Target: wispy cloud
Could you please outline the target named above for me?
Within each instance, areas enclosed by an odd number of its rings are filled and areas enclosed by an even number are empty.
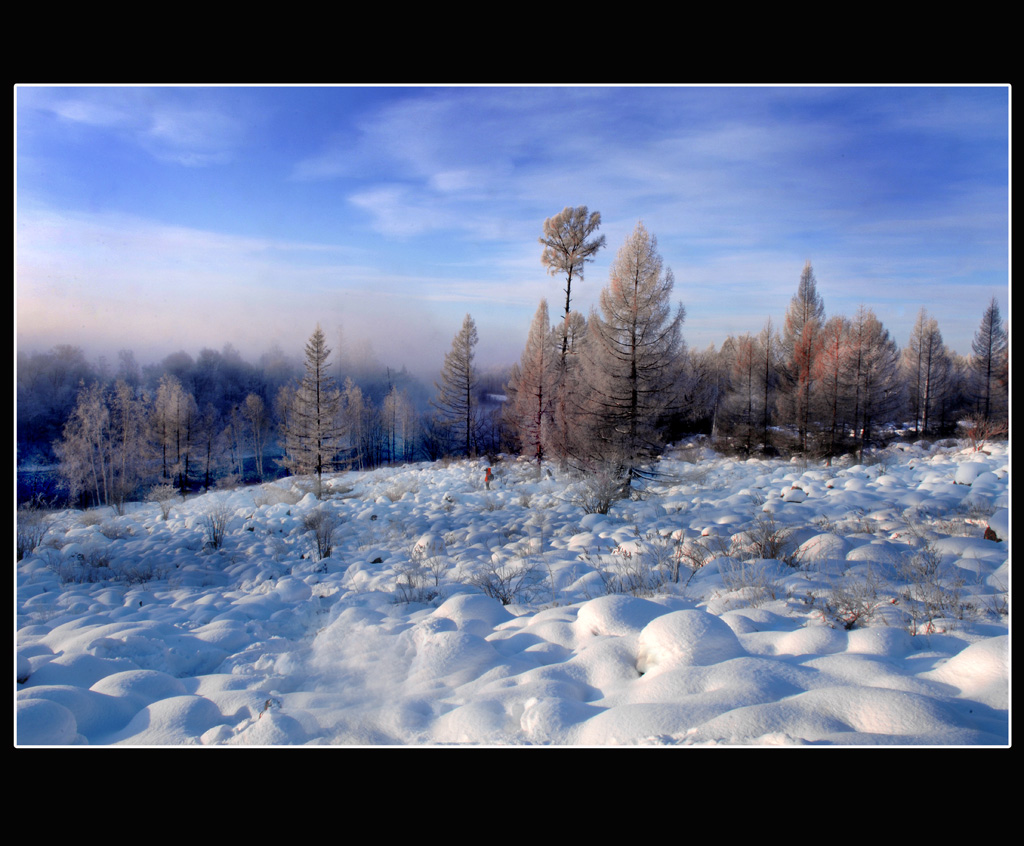
[[[239,112],[229,113],[219,101],[220,95],[214,89],[203,95],[204,89],[187,89],[187,95],[175,88],[84,87],[80,88],[25,88],[18,93],[26,108],[49,113],[67,123],[112,133],[121,140],[134,144],[159,161],[195,167],[224,163],[231,160],[239,146],[247,138],[247,122]]]

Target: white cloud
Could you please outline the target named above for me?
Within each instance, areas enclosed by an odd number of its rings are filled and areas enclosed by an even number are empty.
[[[70,123],[110,131],[120,138],[135,144],[158,160],[189,166],[204,166],[229,161],[246,137],[247,123],[244,108],[240,112],[235,102],[233,114],[221,105],[221,89],[192,88],[184,89],[153,87],[110,87],[96,86],[71,88],[29,88],[18,91],[22,107],[49,112]]]

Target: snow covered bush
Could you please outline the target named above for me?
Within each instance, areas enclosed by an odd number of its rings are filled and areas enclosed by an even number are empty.
[[[613,466],[604,464],[595,466],[586,470],[577,488],[572,502],[588,514],[607,514],[614,503],[624,498],[628,492],[629,484]]]
[[[297,504],[302,498],[301,494],[291,488],[283,488],[277,485],[267,483],[260,486],[253,495],[254,503],[257,508],[282,503],[293,505]]]
[[[825,623],[833,627],[839,626],[848,631],[869,625],[874,619],[881,608],[894,605],[895,597],[887,594],[877,578],[869,572],[863,575],[845,575],[836,581],[828,592],[820,598],[820,606]]]
[[[441,594],[436,581],[432,584],[427,570],[419,562],[411,561],[395,567],[396,578],[395,593],[395,604],[411,604],[416,603],[427,604],[438,598]]]
[[[149,492],[147,496],[148,501],[157,503],[160,507],[162,519],[166,521],[170,514],[173,504],[174,499],[177,494],[175,488],[167,484],[154,486]]]
[[[685,533],[650,531],[643,534],[639,528],[634,527],[635,540],[617,544],[605,553],[582,556],[599,576],[606,594],[627,594],[640,597],[651,596],[670,583],[677,583],[683,559],[681,550]]]
[[[205,544],[214,549],[218,549],[222,546],[227,529],[228,523],[232,515],[231,508],[221,501],[214,500],[200,518],[200,523],[204,533]]]
[[[407,495],[415,495],[419,489],[414,479],[410,478],[392,480],[383,490],[383,495],[392,502],[397,502]]]
[[[982,415],[975,415],[957,423],[962,435],[963,447],[974,452],[981,452],[990,441],[1001,439],[1008,437],[1008,426],[1006,422],[987,420]]]
[[[742,557],[753,559],[776,559],[792,567],[797,567],[796,547],[792,540],[792,528],[781,526],[772,513],[762,511],[755,518],[751,527],[733,538],[732,554]]]
[[[32,552],[41,544],[49,528],[46,517],[46,513],[40,509],[29,506],[23,506],[17,509],[16,520],[16,556],[19,561]]]
[[[780,584],[783,568],[777,560],[765,558],[740,559],[724,556],[718,559],[718,568],[724,584],[729,591],[751,607],[756,608],[779,598],[784,594]]]
[[[979,610],[967,592],[966,581],[960,569],[944,566],[941,557],[932,542],[925,542],[921,548],[912,554],[905,555],[898,571],[898,580],[900,584],[899,607],[903,615],[907,631],[913,635],[952,630],[965,620],[974,619],[978,614]]]
[[[496,553],[473,567],[465,578],[465,583],[480,590],[484,595],[497,600],[504,606],[529,602],[543,590],[546,572],[539,562],[529,557],[508,557],[500,553]]]
[[[333,549],[333,540],[335,532],[340,523],[339,517],[333,512],[320,505],[308,513],[303,519],[304,528],[313,534],[315,542],[317,560],[321,561],[331,556]]]

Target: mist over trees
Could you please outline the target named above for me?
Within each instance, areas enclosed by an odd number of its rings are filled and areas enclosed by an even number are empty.
[[[289,473],[315,476],[319,485],[325,472],[456,456],[487,456],[492,463],[501,453],[517,453],[543,467],[548,461],[585,478],[604,478],[616,495],[626,495],[643,480],[666,445],[692,435],[707,435],[718,448],[750,455],[798,454],[830,462],[848,451],[862,452],[900,430],[918,437],[950,437],[973,431],[1008,432],[1009,342],[996,300],[982,310],[969,357],[947,348],[937,321],[923,307],[902,347],[866,303],[852,315],[828,314],[810,260],[804,265],[780,325],[767,315],[762,326],[701,350],[689,349],[682,334],[687,313],[652,233],[640,222],[620,246],[589,316],[571,307],[586,266],[605,245],[599,212],[568,206],[542,223],[541,267],[559,282],[565,305],[553,316],[544,297],[525,331],[523,354],[512,366],[480,372],[476,365],[477,325],[469,313],[455,334],[432,391],[407,371],[381,364],[365,346],[348,352],[340,335],[334,352],[318,325],[303,350],[272,348],[250,363],[228,343],[221,350],[177,351],[154,363],[139,364],[131,350],[119,350],[115,362],[89,360],[84,351],[69,344],[17,355],[17,442],[20,499],[122,508],[157,485],[183,494],[217,485],[257,482]]]
[[[217,485],[262,481],[289,472],[285,462],[297,457],[286,453],[288,423],[294,410],[291,403],[307,371],[302,357],[275,347],[248,362],[228,343],[222,350],[202,349],[197,356],[181,350],[152,363],[140,364],[131,350],[120,350],[114,367],[102,359],[90,361],[82,349],[62,344],[46,352],[17,352],[17,440],[19,498],[47,503],[116,504],[116,500],[143,496],[152,485],[171,485],[181,494]],[[342,404],[341,439],[335,467],[364,467],[423,458],[421,419],[427,407],[429,389],[404,368],[390,368],[361,351],[357,356],[333,355],[328,362],[328,375],[344,374],[347,400],[363,394],[358,425],[352,420],[355,404]],[[114,391],[119,384],[129,391],[144,418],[144,431],[136,454],[139,477],[110,475],[111,436],[92,432],[93,454],[87,461],[85,415],[97,418],[94,428],[115,412]],[[121,488],[134,487],[122,496]]]

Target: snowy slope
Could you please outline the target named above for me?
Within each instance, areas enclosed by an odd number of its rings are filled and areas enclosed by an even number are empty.
[[[998,443],[984,452],[902,445],[870,465],[824,467],[800,462],[727,459],[699,449],[680,450],[660,462],[661,477],[640,500],[618,502],[607,515],[585,513],[586,484],[509,458],[498,463],[488,491],[482,461],[425,464],[336,475],[322,504],[301,478],[176,501],[166,521],[156,504],[136,504],[123,517],[106,510],[52,514],[43,540],[17,566],[17,744],[165,745],[392,744],[575,744],[579,745],[876,744],[1006,745],[1009,741],[1009,447]],[[319,557],[313,520],[334,528],[330,557]],[[220,545],[209,543],[218,517],[224,521]]]

